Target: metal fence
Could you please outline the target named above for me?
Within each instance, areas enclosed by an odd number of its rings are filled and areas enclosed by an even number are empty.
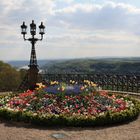
[[[43,80],[47,82],[50,81],[54,81],[54,80],[67,82],[71,80],[74,80],[80,83],[81,82],[84,80],[90,80],[92,81],[101,87],[102,87],[102,89],[117,91],[122,91],[133,92],[140,93],[140,75],[121,75],[103,74],[70,74],[53,74],[45,73],[47,74],[42,74],[42,76]]]

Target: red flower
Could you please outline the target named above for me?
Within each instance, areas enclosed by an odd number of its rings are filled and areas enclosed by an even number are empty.
[[[76,109],[80,107],[79,106],[77,103],[75,106]]]
[[[88,108],[88,113],[90,113],[91,115],[92,109],[90,108]]]
[[[76,112],[81,113],[81,110],[80,109]]]

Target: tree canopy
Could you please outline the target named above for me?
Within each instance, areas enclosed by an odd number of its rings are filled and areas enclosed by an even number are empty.
[[[0,62],[0,91],[10,91],[15,90],[18,86],[20,84],[21,80],[20,72],[19,72],[14,68],[8,64],[1,61]]]

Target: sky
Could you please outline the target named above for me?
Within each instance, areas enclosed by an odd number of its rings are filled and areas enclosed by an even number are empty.
[[[42,21],[46,27],[45,30],[44,40],[36,42],[36,53],[38,59],[48,59],[79,58],[102,57],[140,57],[140,0],[0,0],[0,43],[0,60],[4,61],[13,60],[29,60],[31,51],[31,45],[29,41],[24,41],[21,32],[20,26],[24,20],[27,26],[28,25],[26,38],[30,38],[29,25],[33,19],[37,25],[37,32],[36,37],[40,38],[38,31],[39,31],[38,27]]]

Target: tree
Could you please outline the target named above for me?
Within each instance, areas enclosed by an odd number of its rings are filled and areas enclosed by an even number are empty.
[[[0,91],[11,91],[16,90],[21,81],[21,79],[20,72],[19,72],[14,68],[8,64],[1,61],[0,62]]]

